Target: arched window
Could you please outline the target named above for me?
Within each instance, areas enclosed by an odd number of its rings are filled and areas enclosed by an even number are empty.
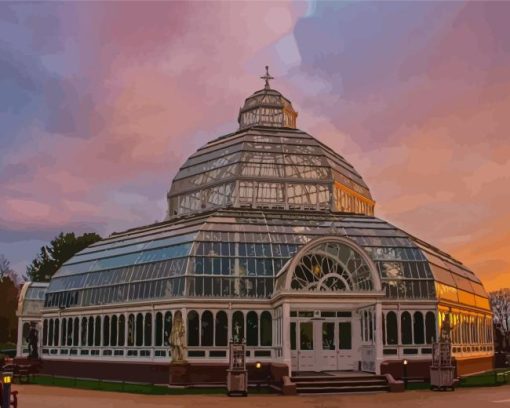
[[[401,318],[401,336],[402,344],[412,344],[412,326],[411,317],[410,313],[406,311],[402,313]]]
[[[94,319],[93,317],[89,317],[88,320],[88,346],[90,347],[94,345]]]
[[[113,315],[111,318],[111,325],[110,340],[110,344],[112,347],[116,347],[117,345],[118,331],[118,320],[117,315]]]
[[[95,340],[94,344],[96,347],[101,345],[101,320],[100,316],[97,316],[95,319]]]
[[[165,319],[163,322],[163,343],[166,347],[170,345],[170,334],[172,331],[172,312],[166,312],[165,315]]]
[[[78,346],[79,344],[80,323],[79,325],[80,320],[77,316],[74,320],[74,324],[73,341],[73,346]]]
[[[103,346],[109,346],[110,342],[109,343],[110,337],[110,320],[109,316],[104,316],[103,321]]]
[[[72,318],[68,318],[67,338],[67,346],[72,346],[73,334],[73,320]]]
[[[125,316],[120,314],[119,319],[118,338],[118,346],[121,347],[125,346],[125,328],[126,330]]]
[[[414,328],[414,344],[424,344],[425,342],[424,335],[425,337],[424,329],[424,325],[423,316],[421,312],[418,311],[414,313],[413,330]]]
[[[292,272],[291,288],[296,290],[317,291],[366,291],[373,290],[373,285],[370,267],[363,255],[346,243],[335,241],[318,243],[314,246],[309,248],[299,261]]]
[[[235,341],[241,341],[245,339],[244,328],[244,319],[243,312],[239,311],[235,311],[233,315],[232,320],[232,335]]]
[[[387,344],[390,345],[397,345],[398,343],[398,332],[397,317],[395,312],[391,311],[389,312],[388,312],[386,317],[387,335]]]
[[[272,346],[272,320],[271,313],[267,311],[263,311],[261,315],[260,320],[260,346]]]
[[[151,313],[147,313],[145,314],[144,335],[144,346],[152,346],[152,315]]]
[[[161,311],[156,313],[155,322],[155,346],[157,347],[162,346],[163,342],[163,319]]]
[[[67,325],[67,319],[63,317],[62,321],[60,341],[60,345],[62,346],[66,346]]]
[[[164,320],[164,337],[163,341],[165,346],[169,346],[169,337],[171,333],[172,327],[172,313],[169,311],[165,313]]]
[[[203,311],[201,318],[201,346],[212,346],[213,344],[214,336],[213,332],[214,328],[213,317],[212,313],[209,311]]]
[[[127,340],[128,342],[128,346],[134,346],[135,344],[135,318],[133,314],[128,315],[128,336]]]
[[[48,343],[48,320],[46,319],[44,319],[43,324],[43,346],[46,346]]]
[[[247,346],[258,346],[258,334],[259,330],[258,323],[258,317],[257,312],[251,311],[247,313],[246,320]]]
[[[135,334],[136,342],[136,346],[143,346],[143,342],[144,326],[143,317],[142,313],[138,313],[136,317],[136,325]]]
[[[188,313],[187,321],[188,319],[188,346],[199,346],[199,317],[197,312],[191,309]]]
[[[54,324],[54,334],[53,345],[55,346],[59,346],[59,341],[60,323],[60,319],[55,319]]]
[[[216,312],[215,327],[215,346],[227,346],[228,342],[228,318],[226,312],[222,311]]]
[[[54,342],[54,320],[52,319],[50,319],[49,324],[48,340],[48,344],[49,346],[53,346]]]
[[[435,342],[436,340],[436,325],[435,314],[432,312],[427,312],[425,320],[426,330],[426,340],[427,344],[431,344]]]
[[[86,317],[82,317],[81,322],[81,346],[87,346],[87,331],[88,321]]]

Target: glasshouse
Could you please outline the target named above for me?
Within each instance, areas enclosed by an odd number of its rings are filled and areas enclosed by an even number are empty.
[[[290,372],[353,370],[376,373],[395,372],[405,359],[416,373],[429,370],[432,349],[445,318],[450,319],[453,354],[458,373],[478,372],[493,367],[492,315],[486,291],[476,275],[453,257],[374,215],[375,202],[361,175],[339,154],[296,126],[298,115],[289,100],[269,86],[267,75],[265,87],[247,98],[238,114],[239,130],[213,140],[192,154],[177,172],[167,194],[168,210],[164,221],[116,233],[76,254],[60,268],[48,284],[26,283],[19,304],[19,357],[28,354],[26,334],[33,323],[38,328],[39,354],[46,368],[56,373],[102,371],[115,373],[121,377],[142,369],[168,373],[176,343],[182,342],[186,365],[200,382],[207,382],[208,376],[223,376],[228,362],[228,345],[231,340],[246,342],[246,362],[283,367]],[[177,324],[181,329],[182,339],[170,340]]]

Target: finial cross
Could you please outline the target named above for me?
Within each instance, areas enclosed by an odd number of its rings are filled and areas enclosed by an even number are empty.
[[[274,79],[274,77],[270,76],[268,69],[270,67],[266,66],[265,65],[266,71],[266,72],[265,76],[259,77],[264,80],[265,80],[265,89],[270,89],[269,80]]]

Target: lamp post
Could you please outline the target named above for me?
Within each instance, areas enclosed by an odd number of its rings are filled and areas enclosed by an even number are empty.
[[[408,365],[408,361],[409,360],[405,359],[403,361],[403,376],[405,389],[407,389],[408,377],[407,367]]]
[[[2,407],[5,408],[9,408],[10,404],[11,386],[13,374],[12,372],[3,372],[2,375],[2,382],[3,390],[2,394],[3,396]]]
[[[260,392],[261,385],[259,377],[260,377],[258,373],[257,374],[256,376],[257,380],[257,391]],[[262,365],[260,361],[258,361],[255,363],[255,367],[258,372],[262,367]]]

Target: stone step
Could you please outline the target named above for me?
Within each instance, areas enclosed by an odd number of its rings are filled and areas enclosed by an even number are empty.
[[[295,383],[297,388],[306,387],[313,387],[344,386],[386,386],[387,382],[384,380],[368,380],[364,381],[342,380],[331,380],[329,381],[299,381]]]
[[[389,387],[386,385],[377,385],[345,386],[339,386],[329,385],[331,386],[312,387],[314,386],[302,387],[297,386],[297,393],[300,394],[323,393],[343,393],[366,392],[385,392],[389,391]]]
[[[375,380],[382,381],[386,382],[386,376],[375,376],[377,375],[371,376],[327,376],[323,375],[321,376],[297,376],[291,377],[292,382],[301,382],[305,381],[310,382],[335,381],[364,381]]]

